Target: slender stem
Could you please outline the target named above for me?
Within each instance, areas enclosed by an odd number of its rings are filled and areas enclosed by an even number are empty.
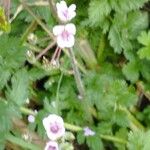
[[[78,68],[76,64],[75,56],[72,48],[70,48],[69,51],[71,61],[74,73],[74,75],[77,86],[79,92],[81,97],[84,97],[85,96],[85,92],[83,84],[81,78]]]
[[[29,6],[25,4],[26,3],[21,0],[19,1],[21,2],[23,6],[28,12],[37,22],[48,34],[51,38],[52,39],[54,39],[54,37],[52,33],[50,31],[40,19],[34,14],[30,8],[31,7],[27,7]]]
[[[36,27],[37,23],[34,19],[26,30],[21,38],[21,41],[24,42],[31,31],[32,32]]]
[[[84,129],[78,126],[67,123],[66,123],[64,124],[66,129],[76,132],[82,131]]]
[[[32,150],[40,150],[42,149],[37,146],[31,143],[25,141],[10,134],[7,134],[6,137],[7,140],[20,146],[24,148],[26,148]]]
[[[36,57],[36,61],[37,60],[40,58],[50,49],[56,44],[56,41],[54,41],[46,47],[42,52],[41,50],[41,54],[40,52]]]
[[[51,64],[52,64],[56,57],[59,50],[59,47],[57,47],[53,55],[51,60]]]
[[[20,111],[25,114],[27,115],[31,115],[30,114],[35,116],[36,114],[34,111],[28,108],[24,107],[20,107]]]
[[[100,136],[102,139],[118,143],[123,144],[127,144],[127,141],[123,139],[113,136],[109,135],[106,135],[100,134]],[[64,124],[66,129],[71,131],[76,132],[83,131],[83,128],[79,126],[73,125],[65,122]],[[24,113],[29,114],[35,114],[35,112],[27,108],[23,108],[21,109]],[[57,90],[57,96],[55,96],[59,98],[59,90],[58,90],[60,87],[61,82],[62,78],[61,76],[60,78]]]
[[[117,143],[123,144],[127,144],[127,141],[118,137],[115,137],[113,136],[100,134],[100,137],[105,140],[110,141]]]
[[[142,130],[145,130],[144,126],[132,115],[130,111],[129,112],[126,108],[122,107],[119,107],[119,109],[123,111],[127,114],[128,118],[130,121],[130,125],[132,130],[140,130],[138,129]]]
[[[63,73],[61,73],[60,79],[59,79],[57,88],[56,97],[56,103],[57,113],[58,115],[60,111],[59,106],[59,93],[61,84],[63,77]]]

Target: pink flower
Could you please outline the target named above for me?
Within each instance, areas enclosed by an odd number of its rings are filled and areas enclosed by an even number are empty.
[[[62,118],[61,117],[54,114],[50,114],[49,116],[43,119],[43,124],[47,134],[48,138],[52,140],[55,140],[63,136],[65,133],[64,123]]]
[[[84,130],[84,136],[94,136],[95,134],[96,133],[89,128],[90,127],[86,127],[82,130]]]
[[[76,28],[74,24],[70,23],[71,24],[63,25],[58,25],[53,28],[53,32],[54,34],[57,38],[57,43],[60,48],[69,48],[73,47],[73,46],[75,42],[74,36],[76,32]]]
[[[53,141],[49,141],[46,145],[45,149],[43,150],[60,150],[58,148],[58,144],[57,143]]]
[[[77,5],[73,4],[68,7],[67,6],[66,2],[62,0],[62,1],[59,2],[61,3],[57,3],[56,6],[57,10],[57,14],[60,20],[64,22],[70,21],[70,20],[76,16],[76,11],[75,13],[76,7],[76,6]]]

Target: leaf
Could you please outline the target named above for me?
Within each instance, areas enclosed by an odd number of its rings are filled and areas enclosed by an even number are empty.
[[[122,51],[122,49],[121,42],[122,44],[121,37],[119,30],[118,31],[117,27],[113,26],[112,25],[109,32],[109,36],[108,37],[110,41],[110,45],[113,47],[115,52],[120,54]]]
[[[0,89],[1,89],[5,86],[7,82],[10,78],[11,74],[16,70],[23,65],[26,59],[25,52],[26,54],[26,50],[25,47],[21,45],[20,40],[19,38],[11,37],[10,37],[7,35],[2,35],[0,39],[0,73],[1,71],[0,78]]]
[[[139,78],[139,72],[140,68],[138,62],[136,61],[131,61],[129,62],[125,65],[124,65],[122,70],[124,75],[125,75],[125,77],[133,83],[135,83]]]
[[[93,136],[90,136],[86,138],[86,142],[90,149],[91,150],[104,150],[104,147],[102,141],[98,136],[99,135],[95,136],[97,135]]]
[[[145,47],[140,48],[137,53],[141,59],[145,58],[149,60],[150,60],[150,30],[148,33],[144,32],[142,32],[140,36],[138,38],[139,43],[143,44]]]
[[[106,0],[94,0],[90,2],[90,5],[88,10],[89,18],[89,22],[91,26],[98,26],[98,25],[103,23],[107,16],[110,14],[111,8],[108,1]]]
[[[145,46],[149,46],[150,44],[150,31],[147,33],[146,31],[142,31],[144,32],[141,32],[141,34],[138,38],[139,43],[140,43]]]
[[[150,137],[150,132],[149,130],[145,132],[143,131],[138,131],[140,130],[134,132],[130,132],[128,137],[129,139],[128,145],[127,145],[129,150],[149,150],[150,145],[149,141]]]
[[[138,9],[144,5],[144,3],[148,1],[149,0],[131,0],[133,1],[129,0],[120,0],[122,1],[114,0],[110,0],[111,7],[116,11],[119,12],[125,12],[123,13]]]
[[[23,70],[20,70],[14,74],[14,75],[11,80],[12,86],[10,89],[9,87],[6,93],[7,99],[11,101],[19,106],[20,106],[25,103],[27,98],[28,98],[28,83],[29,85],[28,75],[25,69],[21,69]]]

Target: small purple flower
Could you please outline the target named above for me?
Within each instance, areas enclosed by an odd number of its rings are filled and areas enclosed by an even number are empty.
[[[28,120],[30,123],[34,123],[35,121],[35,116],[31,115],[28,116]]]
[[[89,128],[90,127],[86,127],[82,130],[84,130],[84,136],[94,136],[95,134],[96,133]]]
[[[43,150],[59,150],[58,147],[58,146],[57,142],[53,141],[49,141],[46,145],[45,149]]]
[[[43,124],[47,134],[48,138],[52,140],[56,140],[64,135],[65,133],[64,123],[62,118],[61,117],[54,114],[50,114],[49,116],[43,119]]]

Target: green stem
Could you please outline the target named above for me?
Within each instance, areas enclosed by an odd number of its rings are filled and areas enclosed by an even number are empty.
[[[74,53],[72,48],[70,48],[69,51],[71,61],[74,73],[74,75],[77,86],[79,92],[81,97],[83,98],[85,96],[85,92],[83,84],[81,78],[79,71],[77,67]]]
[[[42,150],[42,149],[35,145],[31,143],[25,141],[10,134],[8,134],[7,136],[6,134],[6,139],[10,142],[11,142],[20,146],[23,148],[29,149],[32,150]]]
[[[140,130],[138,129],[142,130],[145,130],[144,126],[131,114],[132,113],[125,108],[121,107],[119,109],[123,111],[127,114],[128,118],[130,121],[130,125],[132,130]]]
[[[59,79],[57,88],[56,97],[56,102],[57,114],[61,113],[60,112],[59,107],[59,94],[60,86],[62,81],[63,75],[63,73],[61,73],[60,79]]]
[[[127,141],[118,137],[107,135],[100,134],[100,138],[105,139],[103,140],[111,141],[117,143],[123,144],[127,144]],[[65,124],[65,128],[74,132],[84,131],[82,130],[84,129],[78,126],[73,125],[66,123]]]
[[[19,1],[21,2],[23,6],[28,12],[37,22],[48,34],[51,38],[52,39],[54,39],[54,37],[52,33],[50,31],[40,19],[36,16],[28,6],[29,5],[27,5],[21,0]]]
[[[113,136],[100,134],[100,136],[102,139],[118,143],[123,144],[127,144],[127,141],[123,139],[116,137]],[[73,125],[65,122],[64,124],[66,129],[71,131],[76,132],[83,131],[83,128],[79,126]],[[31,114],[35,115],[35,112],[27,108],[22,107],[21,109],[23,113],[27,114]],[[60,82],[61,84],[62,77],[60,77],[59,84],[59,88],[60,86]],[[62,76],[64,75],[60,75]]]
[[[37,23],[34,19],[26,30],[21,38],[21,41],[24,42],[29,34],[30,33],[34,30],[37,24]]]
[[[20,107],[20,111],[24,114],[29,115],[34,115],[35,117],[36,113],[32,110],[24,107]]]
[[[81,131],[84,129],[78,126],[67,123],[65,123],[65,128],[72,131],[76,132]]]
[[[115,137],[113,136],[100,134],[100,137],[105,140],[110,141],[117,143],[123,144],[127,144],[127,141],[118,137]]]

